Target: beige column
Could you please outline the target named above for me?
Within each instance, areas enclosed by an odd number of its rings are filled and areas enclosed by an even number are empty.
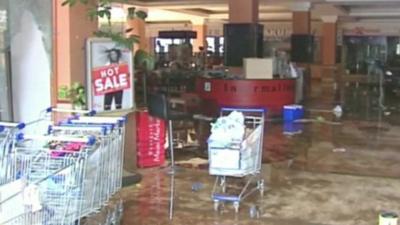
[[[258,23],[259,15],[259,0],[229,0],[229,23]],[[243,74],[243,68],[241,67],[229,67],[229,72],[232,74]]]
[[[307,2],[309,3],[295,3],[291,5],[291,6],[293,13],[292,17],[293,35],[304,35],[311,34],[311,13],[310,11],[311,7],[311,3]],[[311,69],[310,64],[306,63],[304,64],[300,64],[299,62],[298,66],[304,69],[304,84],[303,93],[305,98],[307,99],[311,94],[312,87],[311,84]]]
[[[206,50],[207,46],[206,38],[207,34],[207,25],[203,24],[193,24],[192,29],[194,31],[197,33],[197,38],[193,40],[193,52],[199,52],[199,47],[204,47]]]
[[[54,16],[54,35],[55,33],[54,42],[54,59],[53,59],[56,76],[56,81],[57,87],[64,85],[69,85],[75,82],[80,82],[84,85],[86,73],[86,42],[87,38],[92,37],[94,31],[98,30],[98,24],[96,19],[90,20],[87,15],[88,6],[81,4],[77,4],[72,7],[61,5],[64,0],[56,0],[56,2],[53,6]]]
[[[126,29],[132,29],[132,31],[126,35],[135,35],[139,36],[139,43],[134,45],[134,52],[135,52],[140,49],[148,52],[150,47],[148,42],[148,38],[146,36],[146,23],[144,20],[137,18],[129,19],[128,17],[126,24]],[[142,9],[135,9],[137,10],[146,11],[148,10]],[[126,10],[128,10],[127,7]]]
[[[311,5],[310,3],[298,3],[292,5],[293,17],[292,15],[293,34],[310,34],[311,32],[311,15],[310,11]]]
[[[232,23],[256,23],[258,22],[259,14],[259,0],[229,0],[229,22]]]
[[[335,65],[336,63],[336,51],[337,29],[337,16],[324,16],[321,18],[323,23],[322,26],[322,64],[325,65]]]

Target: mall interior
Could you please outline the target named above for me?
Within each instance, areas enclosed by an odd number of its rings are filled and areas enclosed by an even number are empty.
[[[128,225],[201,224],[228,225],[251,224],[286,225],[396,225],[400,211],[400,31],[400,0],[70,0],[0,0],[0,224],[9,225],[47,224],[58,225]]]

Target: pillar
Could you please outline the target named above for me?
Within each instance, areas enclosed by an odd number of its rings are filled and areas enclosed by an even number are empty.
[[[297,11],[293,12],[293,34],[310,34],[311,29],[310,16],[310,12],[308,11]]]
[[[232,23],[256,23],[258,22],[259,14],[259,0],[229,0],[229,22]]]
[[[311,5],[310,3],[299,3],[297,4],[293,4],[292,7],[293,14],[292,18],[293,24],[292,22],[293,28],[293,34],[310,34],[311,32],[311,15],[310,11]]]
[[[336,63],[336,51],[337,29],[337,16],[324,16],[321,18],[323,23],[322,26],[322,64],[325,65],[335,65]]]
[[[134,52],[135,52],[140,49],[149,52],[150,47],[148,42],[149,40],[146,36],[146,23],[144,20],[137,18],[132,18],[134,19],[127,18],[126,27],[126,29],[132,29],[132,31],[126,35],[135,35],[139,36],[139,43],[135,44],[134,48]],[[146,11],[148,10],[141,9],[135,9],[137,10]],[[127,11],[128,9],[129,8],[124,9]]]
[[[293,35],[310,35],[311,33],[311,13],[310,11],[311,7],[311,3],[307,2],[309,3],[295,3],[291,5],[291,6],[293,13],[292,17]],[[311,94],[311,85],[310,64],[306,63],[302,64],[298,63],[297,65],[301,68],[303,69],[304,78],[303,89],[303,95],[305,99],[308,99]],[[293,48],[292,46],[292,50],[293,52]],[[300,50],[303,51],[303,49]]]
[[[207,25],[203,24],[193,24],[192,29],[194,31],[197,33],[197,38],[193,40],[193,52],[199,52],[199,47],[205,47],[203,48],[207,49],[207,44],[206,40],[207,32]]]
[[[53,6],[55,21],[54,26],[54,31],[55,35],[54,40],[54,64],[56,76],[56,80],[57,88],[64,85],[68,86],[75,82],[79,82],[85,85],[86,67],[86,39],[93,36],[93,32],[98,29],[98,24],[97,19],[91,20],[87,15],[87,11],[89,6],[81,4],[76,4],[71,7],[61,5],[64,0],[56,0]]]
[[[229,23],[258,23],[259,15],[259,0],[229,0]],[[243,74],[243,68],[241,67],[229,67],[229,72],[236,75]]]

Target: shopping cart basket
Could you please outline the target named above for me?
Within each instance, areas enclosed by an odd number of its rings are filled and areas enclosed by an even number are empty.
[[[45,206],[45,211],[39,212],[40,216],[35,216],[35,223],[42,224],[66,225],[79,224],[80,218],[96,210],[93,206],[93,194],[96,187],[89,185],[94,183],[89,164],[91,160],[98,158],[98,145],[93,137],[78,137],[37,136],[19,135],[19,142],[15,148],[12,155],[13,161],[13,174],[16,181],[24,180],[30,186],[35,185],[38,193],[40,193],[40,200],[35,201],[36,208],[42,208],[37,205]],[[13,220],[9,220],[10,224],[16,224],[12,221],[21,217],[26,218],[38,212],[30,210],[15,216]],[[12,200],[19,199],[17,194],[4,200],[0,205],[3,205]],[[48,144],[58,142],[57,148],[53,148]],[[72,149],[67,146],[72,145],[81,147]]]
[[[265,116],[265,110],[261,109],[249,109],[221,108],[221,116],[234,111],[243,112],[246,130],[244,140],[233,141],[223,147],[219,145],[214,146],[211,141],[208,146],[209,160],[209,174],[216,176],[216,178],[211,197],[214,202],[214,209],[218,210],[221,202],[232,202],[236,212],[239,211],[240,202],[258,190],[259,190],[262,195],[264,191],[264,181],[261,177],[262,149],[263,149],[263,136]],[[228,186],[228,177],[233,178],[241,178],[247,180],[238,193],[228,193],[228,188],[233,189],[232,186]],[[256,184],[254,188],[250,188],[254,183]]]

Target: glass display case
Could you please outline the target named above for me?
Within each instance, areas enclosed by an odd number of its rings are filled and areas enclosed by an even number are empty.
[[[344,36],[344,64],[347,71],[351,74],[367,74],[369,65],[375,61],[379,61],[386,64],[388,57],[388,38],[383,36]]]

